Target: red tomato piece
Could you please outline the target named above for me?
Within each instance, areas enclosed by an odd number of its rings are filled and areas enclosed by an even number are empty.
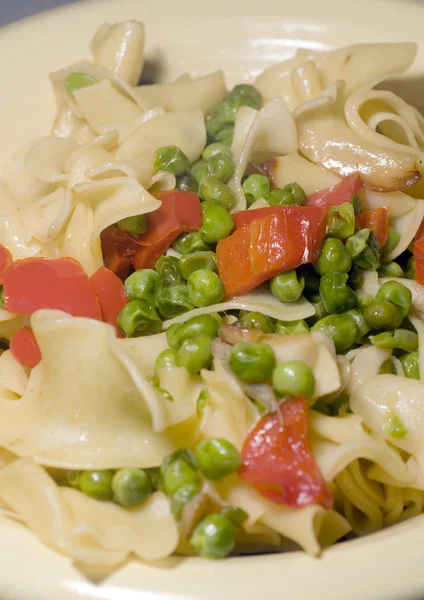
[[[293,205],[273,208],[271,213],[267,208],[237,213],[233,216],[240,226],[232,235],[219,241],[216,249],[219,275],[224,286],[226,298],[242,295],[246,293],[268,279],[279,273],[295,268],[302,264],[313,262],[317,259],[324,239],[327,219],[326,211],[319,207],[302,207]],[[252,215],[252,213],[261,213],[262,215]]]
[[[71,258],[61,258],[57,259],[45,258],[30,258],[19,260],[8,266],[4,273],[4,292],[6,308],[13,313],[30,315],[35,311],[41,309],[54,309],[61,310],[71,315],[102,320],[100,306],[89,279],[81,265],[75,260]]]
[[[331,509],[333,500],[330,488],[323,478],[312,454],[308,440],[307,403],[303,397],[293,397],[282,403],[283,425],[277,413],[266,414],[250,432],[244,443],[241,454],[243,463],[238,475],[243,479],[251,483],[261,495],[277,503],[299,508],[316,504]]]
[[[3,275],[5,270],[13,261],[13,259],[11,254],[6,247],[0,245],[0,286],[3,282]]]
[[[417,241],[414,247],[415,269],[415,279],[419,284],[424,285],[424,252],[417,247]],[[424,239],[421,239],[422,245],[424,245]]]
[[[99,301],[102,313],[103,321],[108,323],[114,326],[118,337],[123,337],[123,336],[117,324],[117,319],[121,310],[127,302],[127,300],[122,282],[114,273],[105,267],[102,267],[90,277],[91,283]]]
[[[202,226],[202,213],[199,198],[197,194],[172,190],[159,193],[156,197],[163,202],[157,210],[146,215],[148,227],[146,233],[139,235],[136,240],[138,246],[133,259],[135,269],[153,268],[159,257],[163,255],[168,248],[181,233],[196,231]]]
[[[26,327],[17,331],[13,336],[10,342],[10,350],[17,361],[22,365],[29,368],[35,367],[41,361],[41,353],[37,342],[31,328]]]
[[[374,233],[380,246],[383,247],[387,240],[389,228],[389,209],[385,207],[381,207],[370,211],[364,212],[363,214],[356,217],[356,223],[357,229],[362,229],[367,228],[371,229]]]
[[[329,188],[317,192],[308,197],[306,205],[311,206],[311,205],[324,207],[328,209],[329,207],[342,204],[346,202],[351,202],[354,195],[358,194],[362,188],[362,183],[359,174],[355,173],[345,178],[340,182]]]
[[[124,232],[115,226],[110,226],[101,233],[101,242],[102,246],[103,260],[105,267],[114,272],[120,278],[125,279],[129,274],[132,264],[132,260],[137,248],[135,241]]]

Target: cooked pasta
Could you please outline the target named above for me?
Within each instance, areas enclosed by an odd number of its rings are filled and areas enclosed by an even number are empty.
[[[237,553],[302,549],[314,556],[338,540],[371,533],[422,513],[424,509],[424,320],[424,200],[421,196],[424,148],[424,118],[401,98],[375,85],[410,68],[416,52],[415,44],[361,44],[325,53],[299,51],[294,58],[267,68],[252,85],[244,83],[228,91],[221,71],[195,78],[185,74],[172,83],[138,84],[143,69],[145,32],[142,22],[103,23],[90,44],[93,59],[50,74],[58,106],[50,134],[13,151],[0,180],[0,518],[20,521],[42,541],[84,567],[117,568],[132,557],[152,562],[175,553],[220,558]]]

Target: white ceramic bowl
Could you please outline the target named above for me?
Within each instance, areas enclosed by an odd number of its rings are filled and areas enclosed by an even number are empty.
[[[194,75],[223,67],[230,84],[247,78],[269,64],[288,57],[299,47],[322,49],[360,42],[423,40],[424,2],[404,0],[300,0],[290,3],[279,0],[140,0],[98,0],[76,4],[29,19],[0,30],[0,167],[12,150],[27,140],[48,133],[54,113],[54,102],[47,76],[49,72],[87,56],[90,37],[101,22],[137,18],[146,24],[148,72],[162,80],[173,78],[186,70]],[[0,520],[1,559],[0,564],[0,600],[62,600],[75,599],[136,600],[279,600],[284,597],[293,600],[416,600],[424,598],[424,575],[423,562],[424,516],[367,537],[338,545],[325,552],[319,560],[300,552],[285,554],[229,559],[221,562],[173,558],[153,566],[134,561],[95,585],[72,565],[69,560],[43,546],[22,525]],[[420,87],[419,73],[424,73],[424,46],[422,42],[414,68],[402,90],[414,93],[418,106],[424,95],[424,80]]]

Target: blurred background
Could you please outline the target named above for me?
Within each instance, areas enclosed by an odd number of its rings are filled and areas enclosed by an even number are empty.
[[[0,0],[0,26],[5,25],[9,23],[36,13],[72,2],[72,0]]]

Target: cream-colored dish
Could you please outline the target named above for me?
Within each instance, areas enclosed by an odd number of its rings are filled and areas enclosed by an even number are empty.
[[[154,79],[171,79],[184,71],[199,75],[222,66],[233,82],[257,73],[264,66],[287,57],[298,47],[315,50],[360,41],[408,40],[419,41],[418,31],[411,31],[411,24],[419,22],[420,8],[392,3],[374,3],[372,11],[361,3],[345,8],[343,17],[339,17],[336,3],[328,2],[314,15],[315,6],[302,5],[283,17],[276,17],[279,7],[270,2],[267,8],[271,17],[264,17],[265,7],[245,6],[235,2],[229,7],[214,6],[215,16],[207,15],[207,30],[219,31],[224,40],[216,51],[215,35],[211,41],[205,36],[206,20],[203,7],[186,2],[183,16],[180,5],[168,5],[166,22],[151,3],[127,2],[92,3],[71,7],[7,29],[0,37],[0,49],[5,60],[2,74],[5,92],[2,100],[5,117],[1,145],[1,160],[28,138],[36,137],[48,129],[53,107],[50,91],[44,82],[46,73],[84,56],[88,37],[100,20],[119,20],[130,16],[143,20],[148,30],[154,32],[153,43],[147,46],[148,65]],[[424,587],[419,568],[420,542],[424,524],[421,517],[368,538],[339,545],[315,561],[298,553],[231,559],[224,563],[211,564],[199,559],[169,558],[160,565],[149,566],[132,563],[96,585],[87,580],[62,557],[40,546],[20,525],[0,522],[3,542],[8,551],[3,564],[0,588],[2,596],[14,598],[131,597],[202,598],[256,598],[260,593],[274,599],[287,592],[293,598],[303,598],[311,594],[324,598],[419,598]],[[381,31],[363,30],[362,20],[356,16],[366,14],[368,21],[382,22]],[[24,582],[20,571],[23,563],[27,566]],[[350,40],[345,34],[348,21]],[[424,62],[418,57],[415,68]]]

